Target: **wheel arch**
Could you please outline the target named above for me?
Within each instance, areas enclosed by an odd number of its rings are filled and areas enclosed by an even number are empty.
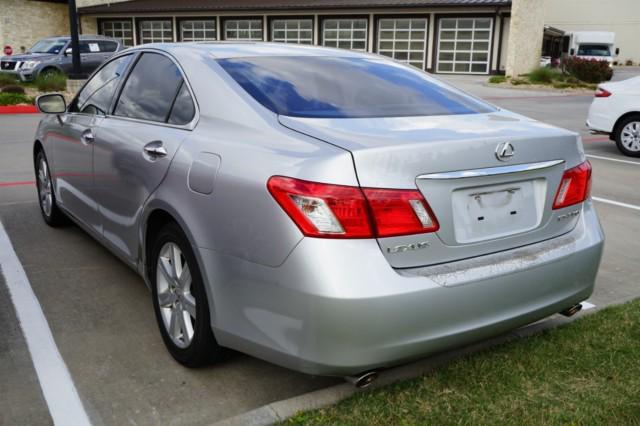
[[[613,131],[611,132],[610,137],[611,140],[615,140],[615,136],[616,136],[619,129],[620,124],[626,119],[633,116],[637,116],[640,117],[640,110],[638,111],[631,111],[624,114],[619,117],[616,121],[613,127]]]
[[[54,71],[65,74],[64,73],[64,72],[61,68],[56,65],[52,64],[47,64],[37,71],[36,77],[38,75],[39,75],[44,72],[49,71]]]
[[[143,222],[143,226],[141,226],[139,260],[138,269],[144,280],[148,288],[151,289],[150,275],[149,272],[153,265],[149,258],[153,245],[153,236],[164,226],[169,223],[174,223],[179,226],[189,242],[197,262],[199,271],[204,282],[204,289],[206,293],[209,305],[210,323],[215,316],[215,304],[213,299],[212,290],[209,285],[210,281],[200,253],[191,232],[179,213],[168,204],[158,199],[154,199],[147,204]]]

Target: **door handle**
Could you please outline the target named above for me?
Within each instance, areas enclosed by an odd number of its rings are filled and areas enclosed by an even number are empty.
[[[87,129],[82,132],[81,137],[81,141],[86,144],[90,144],[94,142],[95,138],[91,129]]]
[[[153,141],[144,146],[144,152],[153,158],[163,157],[167,155],[167,151],[164,147],[162,141]]]

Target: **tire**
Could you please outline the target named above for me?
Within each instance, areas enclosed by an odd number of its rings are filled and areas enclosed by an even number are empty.
[[[205,366],[222,358],[222,348],[217,344],[210,325],[210,311],[202,277],[190,244],[183,232],[177,224],[171,223],[161,229],[154,241],[149,259],[149,276],[152,289],[154,310],[160,331],[166,347],[175,360],[186,367],[193,368]]]
[[[640,157],[640,114],[634,114],[624,119],[617,124],[614,133],[614,139],[619,150],[625,155],[633,157]]]
[[[43,151],[39,150],[36,155],[34,161],[38,199],[41,213],[44,220],[50,227],[58,227],[66,225],[70,222],[64,213],[58,208],[56,198],[51,179],[50,169],[45,155]]]

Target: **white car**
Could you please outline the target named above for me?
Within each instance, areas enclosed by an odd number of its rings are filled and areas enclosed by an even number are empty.
[[[634,157],[640,157],[640,76],[622,81],[605,83],[599,85],[588,113],[587,126],[594,132],[608,134],[623,154]]]

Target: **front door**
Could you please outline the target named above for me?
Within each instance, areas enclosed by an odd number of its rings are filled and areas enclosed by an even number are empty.
[[[195,112],[193,102],[178,67],[166,56],[156,53],[145,52],[136,63],[125,83],[114,109],[114,113],[103,121],[97,133],[94,153],[95,191],[99,211],[102,221],[103,235],[117,251],[133,263],[137,260],[139,236],[138,232],[140,215],[144,204],[166,175],[172,159],[182,142],[191,132],[183,126],[192,122]]]
[[[108,64],[89,80],[69,106],[68,114],[63,115],[59,132],[52,132],[46,135],[45,143],[51,144],[54,154],[55,173],[53,177],[60,203],[71,214],[86,225],[100,233],[101,223],[98,214],[94,191],[94,178],[93,155],[96,135],[101,124],[109,110],[119,81],[133,55],[127,55],[116,59]]]

